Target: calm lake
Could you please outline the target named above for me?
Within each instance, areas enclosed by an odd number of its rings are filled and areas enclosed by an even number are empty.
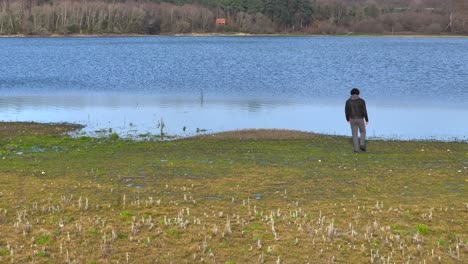
[[[123,136],[135,136],[146,133],[159,134],[158,122],[164,121],[164,132],[173,135],[186,136],[195,134],[199,131],[214,132],[251,128],[267,128],[290,129],[338,135],[350,135],[350,129],[344,118],[344,104],[352,87],[358,87],[367,103],[370,121],[367,134],[371,137],[398,139],[415,139],[468,140],[468,38],[355,37],[103,37],[99,38],[0,38],[0,121],[72,122],[86,125],[85,132],[93,136],[100,130],[109,128]]]

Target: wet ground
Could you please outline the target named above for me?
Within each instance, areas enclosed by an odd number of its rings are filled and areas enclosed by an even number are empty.
[[[80,129],[83,127],[82,125],[66,123],[48,123],[22,122],[0,122],[0,138],[24,135],[60,135],[75,131]]]

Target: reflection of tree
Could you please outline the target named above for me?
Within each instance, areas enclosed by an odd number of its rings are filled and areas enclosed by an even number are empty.
[[[24,101],[26,100],[23,98],[13,98],[3,97],[5,98],[0,98],[0,108],[2,112],[5,112],[10,109],[14,109],[15,114],[16,113],[19,113],[23,111],[25,105]]]
[[[247,103],[248,111],[251,112],[259,112],[262,108],[262,103],[258,101],[248,101]]]

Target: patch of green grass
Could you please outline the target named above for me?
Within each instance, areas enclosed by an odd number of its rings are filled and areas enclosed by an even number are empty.
[[[127,239],[128,238],[128,234],[126,233],[117,233],[117,238],[122,239]]]
[[[174,237],[179,237],[180,233],[178,230],[174,229],[167,229],[163,230],[166,231],[164,232]]]
[[[82,136],[77,139],[82,143],[87,142],[92,142],[93,140],[94,139],[88,136]],[[72,139],[68,139],[71,141],[72,141]]]
[[[90,229],[89,231],[88,229],[88,234],[94,235],[98,235],[99,234],[99,230],[95,229]]]
[[[120,213],[120,218],[124,220],[128,220],[131,219],[132,215],[132,213],[130,211],[126,210],[121,212]]]
[[[217,244],[217,247],[220,248],[229,248],[230,246],[229,242],[227,240],[223,239],[220,243]]]
[[[252,240],[253,239],[255,241],[259,240],[263,240],[265,236],[264,234],[260,234],[256,233],[258,234],[253,234]]]
[[[8,250],[4,248],[0,248],[0,256],[5,256],[9,254],[9,250]]]
[[[422,224],[418,224],[416,227],[416,231],[417,233],[422,234],[424,235],[429,233],[430,231],[429,227],[426,225]]]
[[[258,222],[254,222],[250,224],[247,227],[248,230],[253,230],[251,231],[258,230],[256,231],[265,230],[265,228],[263,224]]]
[[[36,240],[36,242],[38,245],[42,245],[48,243],[50,241],[50,237],[48,235],[44,234],[40,235]]]
[[[438,245],[443,247],[447,245],[447,242],[443,239],[438,239],[437,242]]]
[[[114,132],[115,133],[110,134],[109,136],[109,140],[113,141],[117,141],[119,139],[119,135],[118,134]]]
[[[36,256],[41,257],[49,257],[49,254],[47,252],[43,251],[39,252],[36,254]]]
[[[49,223],[55,225],[57,224],[59,220],[60,220],[58,216],[54,215],[53,215],[49,217]]]

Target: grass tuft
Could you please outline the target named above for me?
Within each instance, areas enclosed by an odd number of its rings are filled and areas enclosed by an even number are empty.
[[[417,233],[422,234],[424,235],[429,233],[430,231],[429,227],[426,225],[422,224],[418,224],[416,227],[416,231]]]

